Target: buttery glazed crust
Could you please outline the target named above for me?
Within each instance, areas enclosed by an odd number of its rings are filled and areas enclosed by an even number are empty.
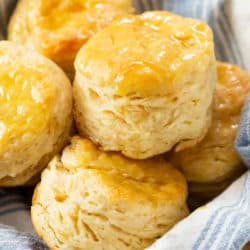
[[[200,183],[204,191],[209,183],[216,183],[217,186],[229,179],[232,180],[229,183],[236,178],[245,170],[240,159],[234,147],[234,142],[238,127],[240,118],[241,109],[244,103],[245,98],[250,89],[250,74],[242,70],[234,65],[218,62],[217,66],[218,76],[218,81],[215,93],[215,98],[213,106],[213,116],[212,125],[203,141],[192,148],[174,154],[174,164],[178,166],[183,172],[190,183]],[[195,193],[198,189],[197,187]]]
[[[212,33],[208,25],[198,20],[177,16],[167,12],[147,12],[142,15],[136,16],[129,16],[112,24],[90,39],[86,45],[79,51],[75,62],[76,74],[73,92],[75,103],[74,113],[76,122],[81,135],[87,136],[108,151],[120,151],[126,156],[136,159],[143,159],[169,151],[177,144],[177,150],[192,146],[204,137],[210,124],[210,110],[216,79],[216,73]]]
[[[0,79],[1,83],[0,90],[1,94],[0,103],[0,186],[10,186],[23,185],[36,175],[47,165],[51,158],[63,148],[69,139],[70,133],[72,126],[72,94],[70,82],[61,69],[48,59],[36,53],[14,43],[1,41],[0,44],[0,68],[1,66]]]
[[[47,169],[43,172],[41,182],[37,187],[34,193],[31,212],[33,224],[37,232],[52,249],[112,250],[117,249],[123,250],[128,249],[143,249],[167,231],[176,223],[188,214],[186,205],[187,189],[184,177],[174,168],[161,158],[140,161],[128,159],[117,153],[107,153],[100,151],[90,140],[74,137],[70,145],[63,152],[62,156],[55,157],[50,163]]]
[[[35,49],[44,55],[50,58],[54,61],[66,71],[68,75],[72,78],[74,73],[73,64],[74,59],[77,52],[86,42],[90,37],[117,18],[125,14],[133,13],[131,0],[57,0],[20,0],[9,25],[8,34],[8,39],[24,45],[30,48]]]

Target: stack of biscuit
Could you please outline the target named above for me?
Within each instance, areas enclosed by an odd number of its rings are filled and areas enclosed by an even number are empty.
[[[34,229],[51,249],[98,249],[110,250],[114,249],[139,250],[149,246],[189,213],[187,206],[188,186],[191,194],[198,197],[213,197],[245,170],[233,146],[242,106],[247,92],[250,88],[250,75],[235,66],[217,62],[214,53],[213,34],[208,25],[202,21],[183,17],[162,11],[154,11],[134,16],[132,0],[84,0],[20,0],[9,24],[8,36],[9,42],[0,42],[1,85],[0,90],[0,186],[26,185],[36,182],[42,169],[41,182],[36,186],[33,198],[31,212]],[[72,88],[69,79],[74,79]],[[73,119],[76,126],[74,130]]]

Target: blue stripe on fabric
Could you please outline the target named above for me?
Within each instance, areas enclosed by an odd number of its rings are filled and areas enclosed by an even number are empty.
[[[219,249],[228,249],[225,247],[228,247],[228,244],[230,241],[235,242],[240,228],[239,229],[239,225],[240,227],[244,226],[244,220],[248,217],[246,214],[246,212],[240,212],[238,211],[231,219],[228,224],[228,227],[225,228],[223,236],[220,238],[222,239],[219,246]],[[245,209],[250,209],[250,206],[246,206]],[[233,240],[232,237],[232,236],[234,236]]]
[[[232,246],[230,246],[230,250],[238,250],[242,248],[249,240],[250,242],[250,225],[249,220],[250,222],[250,216],[246,216],[244,226],[241,227],[238,232],[236,236],[236,239],[232,242]]]
[[[246,189],[246,185],[249,177],[249,173],[248,173],[246,178],[244,181],[243,189],[240,195],[240,198],[233,204],[229,206],[221,207],[215,210],[208,219],[206,224],[198,237],[198,238],[194,243],[193,247],[192,248],[193,250],[197,250],[205,239],[206,239],[206,236],[208,236],[208,232],[213,224],[220,215],[225,210],[232,208],[238,207],[241,203],[244,198],[245,200],[245,194],[244,189]]]
[[[250,215],[245,216],[241,218],[241,222],[243,222],[235,233],[234,237],[231,242],[233,243],[227,247],[231,250],[238,250],[242,248],[249,240],[250,242],[250,225],[249,223],[250,219]]]
[[[233,240],[232,238],[237,230],[239,224],[243,221],[246,216],[249,216],[246,214],[248,210],[249,212],[250,210],[250,175],[249,175],[247,183],[247,187],[245,191],[247,199],[245,202],[246,203],[242,206],[240,211],[234,211],[234,215],[230,218],[229,222],[229,226],[225,228],[225,231],[222,237],[223,241],[222,242],[221,249],[225,249],[225,248],[230,240],[230,239]],[[237,226],[235,226],[236,224]],[[249,225],[250,227],[250,224]]]
[[[204,231],[202,231],[200,239],[194,245],[193,250],[195,249],[195,250],[199,248],[201,244],[205,241],[206,242],[205,245],[204,249],[208,250],[214,242],[216,240],[217,236],[221,229],[221,227],[227,216],[227,212],[229,212],[232,210],[229,210],[235,208],[236,212],[239,209],[242,204],[242,201],[246,199],[246,196],[244,195],[243,199],[238,203],[238,202],[231,206],[219,208],[211,217],[210,215],[210,221],[208,221],[207,225]],[[221,217],[224,215],[226,217]],[[210,236],[209,238],[209,234],[210,232]],[[242,193],[245,194],[244,192]],[[223,211],[223,215],[222,213]]]
[[[238,234],[239,232],[240,226],[241,228],[244,224],[244,221],[240,220],[239,222],[234,225],[234,231],[230,238],[226,240],[224,241],[226,242],[220,242],[223,243],[219,245],[222,247],[224,247],[224,246],[228,248],[226,249],[232,249],[232,250],[235,248],[232,246],[235,241],[235,234]],[[245,220],[246,216],[246,215],[243,216]]]
[[[250,95],[248,95],[246,99],[245,104],[241,113],[241,119],[240,124],[235,142],[235,147],[241,157],[241,158],[244,162],[246,166],[250,167],[250,154],[249,156],[250,148]]]
[[[229,209],[229,208],[222,213],[220,215],[220,220],[218,217],[217,222],[214,230],[211,234],[208,240],[207,239],[207,243],[204,248],[204,249],[209,250],[217,239],[219,235],[220,234],[224,232],[222,231],[227,231],[228,235],[232,234],[234,230],[234,228],[232,224],[227,227],[222,227],[224,226],[227,219],[228,218],[230,218],[230,221],[235,219],[233,217],[237,217],[238,220],[240,220],[239,213],[242,216],[241,210],[244,210],[245,206],[248,207],[250,202],[250,198],[248,186],[250,189],[250,174],[248,179],[248,176],[247,179],[246,185],[244,189],[244,196],[240,202],[239,201],[239,205],[234,208]],[[224,237],[223,239],[221,242],[224,242]],[[224,248],[220,248],[218,249],[222,249]]]

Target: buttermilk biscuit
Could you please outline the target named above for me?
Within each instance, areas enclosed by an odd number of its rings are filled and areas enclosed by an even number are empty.
[[[17,7],[10,22],[8,30],[8,39],[26,46],[33,49],[37,50],[44,55],[50,58],[54,61],[66,71],[68,75],[72,78],[74,73],[73,64],[74,59],[77,52],[86,42],[92,35],[96,33],[115,19],[125,14],[133,13],[132,0],[72,0],[19,0]]]
[[[215,93],[215,97],[213,107],[213,116],[212,125],[203,141],[198,144],[194,147],[174,154],[173,158],[174,162],[183,172],[187,179],[191,184],[191,191],[198,192],[200,186],[203,191],[211,189],[211,185],[217,185],[216,190],[221,186],[226,187],[230,182],[236,178],[243,172],[244,168],[240,159],[234,147],[234,142],[239,123],[241,110],[246,96],[250,89],[250,74],[233,65],[218,62],[217,66],[218,76],[218,81]]]
[[[112,250],[143,249],[148,246],[157,238],[161,236],[180,220],[188,214],[186,205],[187,189],[185,180],[181,173],[170,165],[163,159],[159,158],[141,161],[128,159],[117,153],[106,153],[99,150],[90,140],[74,137],[70,145],[63,152],[62,156],[56,156],[42,174],[41,182],[36,188],[33,198],[31,213],[33,224],[37,232],[52,249]]]
[[[88,43],[78,53],[75,63],[76,74],[73,91],[75,103],[74,114],[80,134],[87,136],[107,151],[119,151],[130,158],[143,159],[168,151],[176,145],[178,150],[192,145],[203,138],[209,125],[210,117],[210,108],[216,80],[216,73],[212,33],[209,27],[201,21],[174,15],[168,12],[148,12],[138,16],[130,16],[114,23],[90,39]]]
[[[1,41],[0,44],[0,116],[0,186],[12,186],[24,184],[37,174],[46,166],[53,156],[57,153],[64,147],[68,140],[72,125],[72,92],[69,80],[62,71],[53,62],[42,56],[21,46],[8,42]]]

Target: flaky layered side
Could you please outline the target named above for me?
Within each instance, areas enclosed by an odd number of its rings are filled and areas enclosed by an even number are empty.
[[[29,181],[34,176],[40,172],[48,163],[52,157],[62,149],[68,141],[72,127],[72,92],[69,80],[62,71],[52,62],[46,58],[34,52],[10,42],[0,42],[0,90],[1,94],[0,105],[0,111],[1,115],[0,124],[0,185],[5,186],[22,185]]]
[[[187,189],[185,179],[178,171],[161,158],[156,158],[142,161],[130,160],[117,153],[107,153],[100,151],[91,141],[74,136],[70,146],[64,150],[62,156],[56,156],[43,173],[41,182],[37,187],[33,197],[32,210],[32,221],[37,232],[52,249],[103,249],[107,250],[118,249],[143,249],[167,231],[176,223],[188,214],[186,205]]]
[[[116,18],[133,12],[132,0],[90,0],[86,1],[80,0],[48,0],[20,0],[10,22],[8,29],[8,39],[36,50],[54,61],[67,72],[67,74],[73,79],[74,71],[73,64],[77,51],[87,42],[89,38],[112,22]]]
[[[196,193],[199,192],[197,187],[202,186],[201,190],[205,191],[207,186],[207,191],[209,194],[212,185],[217,185],[221,191],[244,171],[244,168],[239,156],[234,148],[234,142],[240,120],[241,109],[244,103],[245,98],[250,89],[250,74],[233,65],[218,62],[217,65],[218,77],[218,81],[215,93],[215,98],[213,106],[213,112],[212,125],[203,141],[198,144],[194,147],[175,154],[174,152],[173,157],[175,164],[181,169],[188,180],[191,184],[191,190]]]
[[[139,16],[129,16],[111,25],[91,39],[78,53],[75,64],[76,74],[74,85],[74,94],[75,106],[74,113],[78,128],[81,134],[89,137],[107,151],[120,151],[129,158],[142,159],[169,151],[176,145],[178,150],[188,147],[198,142],[204,137],[210,123],[210,111],[216,79],[215,60],[214,56],[212,32],[206,24],[197,20],[177,16],[167,12],[148,12]]]

